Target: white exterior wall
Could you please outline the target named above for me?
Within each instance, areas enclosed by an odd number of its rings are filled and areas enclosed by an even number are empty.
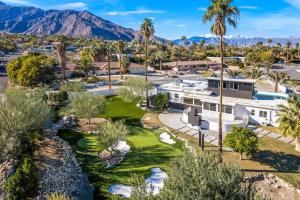
[[[276,123],[278,116],[277,118],[276,110],[272,110],[260,108],[250,107],[245,107],[246,111],[247,110],[250,114],[252,109],[253,110],[255,111],[255,115],[249,115],[249,122],[256,124],[265,125],[271,125],[277,127],[278,125],[277,121]],[[261,117],[260,118],[259,113],[260,111],[264,111],[267,112],[267,118]]]

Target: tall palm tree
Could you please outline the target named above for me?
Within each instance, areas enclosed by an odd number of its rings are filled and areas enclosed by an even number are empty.
[[[110,43],[112,42],[106,41],[105,44],[105,49],[107,57],[107,61],[108,75],[109,89],[110,91],[112,87],[111,74],[111,55],[114,50],[114,46]]]
[[[226,25],[227,23],[231,26],[235,28],[237,25],[237,21],[239,18],[239,11],[237,7],[230,5],[232,4],[232,0],[211,0],[211,4],[208,8],[206,12],[203,17],[203,21],[206,23],[210,21],[214,21],[211,28],[211,32],[216,35],[220,37],[220,55],[221,63],[220,88],[220,92],[219,107],[220,105],[219,114],[219,123],[218,148],[221,155],[222,153],[222,108],[221,110],[223,103],[223,89],[222,85],[223,85],[224,63],[224,50],[223,46],[224,42],[224,35],[226,35],[226,31],[227,29]]]
[[[288,63],[289,59],[289,51],[291,46],[291,42],[289,40],[286,44],[286,60]]]
[[[122,58],[122,54],[125,48],[126,44],[124,41],[120,40],[116,42],[116,47],[117,51],[119,54],[119,64],[121,79],[123,78],[123,74],[121,68],[122,68],[121,64]]]
[[[242,75],[242,71],[238,69],[237,70],[227,69],[226,72],[229,77],[230,75],[230,78],[240,78]]]
[[[158,50],[160,51],[156,51],[154,54],[155,60],[159,61],[160,71],[162,71],[162,63],[166,56],[164,51],[162,50]]]
[[[279,128],[284,136],[290,136],[296,139],[296,145],[295,150],[299,152],[300,152],[300,97],[295,95],[292,95],[288,100],[288,105],[281,105],[280,104],[278,113],[277,113],[279,117],[278,120],[279,124]]]
[[[275,85],[274,86],[274,92],[278,93],[278,88],[279,84],[290,84],[291,81],[289,76],[286,73],[282,72],[275,71],[271,73],[268,76]]]
[[[148,75],[147,71],[148,63],[148,45],[150,38],[155,32],[154,26],[152,20],[148,18],[145,18],[143,24],[141,26],[140,31],[143,36],[144,36],[145,42],[145,77],[146,83],[148,80]],[[146,89],[146,102],[147,108],[149,108],[149,104],[148,89]]]
[[[58,61],[60,65],[62,73],[62,76],[65,81],[66,78],[65,72],[67,59],[66,53],[66,49],[68,45],[67,42],[67,38],[65,36],[61,35],[56,38],[56,42],[55,44],[57,52]]]

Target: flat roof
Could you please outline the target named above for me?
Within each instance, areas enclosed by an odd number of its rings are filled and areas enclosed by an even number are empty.
[[[223,80],[225,81],[238,82],[251,83],[255,83],[256,81],[257,80],[251,79],[244,79],[232,78],[228,78],[224,77]],[[220,80],[220,78],[218,77],[207,77],[207,80]]]
[[[175,67],[177,63],[177,66],[184,66],[199,65],[219,65],[219,63],[212,61],[206,60],[208,61],[204,60],[197,60],[193,61],[178,61],[178,64],[177,61],[168,62],[161,64],[165,66],[170,66]]]

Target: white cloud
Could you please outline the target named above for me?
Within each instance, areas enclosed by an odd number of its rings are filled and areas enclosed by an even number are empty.
[[[206,11],[208,9],[204,7],[200,7],[199,6],[198,11]]]
[[[107,13],[108,15],[113,16],[119,16],[117,15],[122,16],[130,15],[139,14],[162,14],[167,12],[163,10],[157,10],[141,9],[137,9],[139,10],[125,11],[112,11]]]
[[[175,26],[182,28],[186,28],[188,26],[184,24],[178,24]]]
[[[67,9],[82,10],[87,10],[88,8],[87,4],[83,2],[71,2],[73,3],[60,4],[52,7],[55,9],[63,10]]]
[[[32,1],[24,0],[0,0],[3,2],[8,4],[17,5],[31,6],[35,6],[37,5],[31,2]]]
[[[295,8],[300,9],[300,0],[283,0],[294,7],[297,7]]]
[[[244,9],[255,10],[259,8],[256,6],[239,6],[240,9]]]

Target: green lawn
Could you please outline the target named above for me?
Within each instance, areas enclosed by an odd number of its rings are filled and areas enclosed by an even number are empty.
[[[108,119],[109,118],[113,120],[125,119],[128,122],[139,122],[140,120],[146,112],[136,107],[137,102],[131,103],[133,102],[124,102],[121,98],[117,97],[109,97],[108,100],[106,112],[102,115],[100,116]]]
[[[146,177],[150,175],[150,168],[157,167],[167,171],[171,159],[181,154],[184,148],[183,142],[179,141],[174,145],[170,145],[160,142],[159,135],[163,130],[150,130],[142,128],[138,123],[136,126],[130,126],[131,132],[127,139],[128,144],[131,146],[131,152],[127,154],[122,163],[115,167],[110,169],[106,169],[97,155],[99,151],[103,150],[102,146],[98,144],[96,137],[92,135],[73,131],[60,131],[59,136],[68,141],[76,155],[77,159],[81,166],[88,176],[90,182],[95,186],[95,194],[94,199],[111,199],[111,196],[109,195],[107,190],[109,185],[116,183],[120,183],[127,184],[131,174],[136,173],[144,175]],[[125,119],[129,122],[138,122],[145,112],[136,107],[134,103],[126,103],[116,97],[111,97],[108,102],[108,108],[106,112],[103,116],[114,120],[119,119]]]

